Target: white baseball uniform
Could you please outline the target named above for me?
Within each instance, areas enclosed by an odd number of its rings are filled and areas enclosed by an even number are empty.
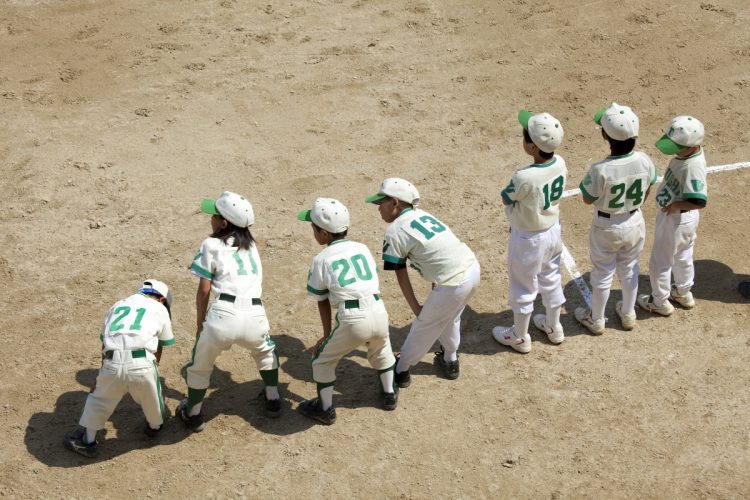
[[[657,180],[656,168],[649,156],[641,152],[632,151],[626,155],[612,156],[593,164],[579,186],[582,193],[595,207],[589,238],[590,256],[593,266],[590,276],[592,291],[591,317],[594,322],[604,318],[604,313],[615,271],[621,283],[623,300],[622,313],[626,315],[634,314],[640,269],[639,258],[645,244],[645,223],[640,208],[645,200],[648,190]]]
[[[367,346],[368,360],[373,368],[379,371],[391,369],[395,363],[389,337],[389,325],[387,312],[379,294],[379,282],[376,264],[368,248],[363,244],[343,239],[334,241],[314,258],[309,273],[307,285],[308,294],[320,301],[328,299],[335,314],[335,324],[330,334],[321,345],[312,360],[313,378],[320,386],[331,386],[335,381],[335,369],[341,358],[363,344]]]
[[[156,429],[162,425],[165,411],[155,354],[159,346],[167,346],[175,343],[168,311],[163,304],[141,293],[137,293],[115,303],[108,312],[100,333],[105,358],[97,378],[94,391],[88,395],[79,424],[91,430],[102,429],[122,397],[128,393],[140,405],[151,428]]]
[[[404,268],[407,262],[427,280],[435,285],[425,301],[421,312],[412,324],[410,331],[401,349],[399,364],[399,371],[405,371],[420,361],[438,338],[446,353],[456,353],[460,343],[460,317],[469,299],[479,285],[480,277],[480,266],[474,254],[468,246],[459,240],[445,224],[423,210],[407,208],[386,228],[383,251],[384,268],[390,270]]]
[[[699,210],[695,209],[668,215],[660,209],[657,214],[654,241],[649,266],[649,271],[653,300],[656,305],[661,305],[670,295],[671,274],[674,276],[674,287],[679,295],[685,295],[692,288],[694,281],[693,249],[697,236],[697,229],[699,222]],[[670,162],[655,197],[657,206],[662,209],[677,201],[698,201],[707,202],[706,161],[702,147],[699,152],[686,158],[674,157]]]
[[[252,244],[249,250],[239,249],[223,242],[218,238],[210,237],[204,240],[190,267],[190,272],[196,276],[211,281],[211,289],[218,297],[209,307],[200,335],[196,341],[191,361],[187,365],[187,384],[190,389],[207,389],[215,361],[219,354],[236,344],[249,349],[262,376],[267,372],[278,369],[278,361],[274,343],[268,334],[269,324],[260,298],[262,293],[262,266],[256,246]]]

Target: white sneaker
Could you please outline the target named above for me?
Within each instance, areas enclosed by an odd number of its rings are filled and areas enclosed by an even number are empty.
[[[624,330],[633,330],[636,325],[636,316],[635,312],[627,315],[622,313],[623,301],[617,301],[615,309],[616,313],[621,321],[622,326]]]
[[[686,309],[690,309],[695,307],[695,302],[692,293],[689,291],[682,295],[678,293],[677,289],[673,286],[670,293],[670,299]]]
[[[549,340],[554,344],[559,344],[563,342],[565,338],[562,326],[559,322],[554,328],[548,328],[546,322],[546,315],[542,314],[533,315],[533,323],[536,328],[547,334]]]
[[[589,331],[595,335],[601,335],[604,333],[605,325],[605,318],[595,321],[592,318],[590,309],[580,307],[575,309],[574,314],[577,321],[588,329]]]
[[[517,337],[514,326],[509,327],[497,326],[493,328],[492,333],[493,338],[499,343],[503,345],[512,347],[516,351],[524,354],[530,352],[531,348],[531,336],[527,333],[520,337]]]
[[[638,306],[646,311],[665,316],[670,316],[674,312],[674,308],[668,300],[665,300],[662,305],[658,306],[654,303],[652,295],[641,295],[637,297],[637,301]]]

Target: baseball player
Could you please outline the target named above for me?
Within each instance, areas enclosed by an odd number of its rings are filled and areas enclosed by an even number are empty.
[[[201,200],[201,211],[211,215],[212,234],[204,240],[189,269],[199,280],[196,296],[197,320],[196,340],[192,357],[186,368],[188,395],[178,406],[177,413],[189,429],[195,432],[203,431],[205,424],[201,408],[216,358],[235,343],[250,350],[265,386],[258,397],[263,401],[266,416],[273,418],[280,416],[282,408],[278,385],[278,359],[274,343],[268,335],[269,325],[261,299],[262,287],[262,266],[254,239],[249,229],[255,221],[251,203],[239,194],[224,191],[216,200]],[[212,290],[217,299],[208,307]]]
[[[318,397],[301,403],[299,409],[302,414],[329,426],[336,421],[336,412],[332,401],[336,367],[341,358],[363,344],[367,346],[368,359],[372,367],[377,370],[382,387],[384,410],[394,410],[397,405],[398,389],[394,382],[395,359],[390,345],[388,316],[380,295],[376,264],[367,246],[346,239],[350,219],[348,209],[337,200],[329,198],[318,198],[311,209],[301,211],[298,215],[299,220],[311,222],[314,237],[318,244],[327,246],[313,260],[308,276],[307,291],[317,302],[323,328],[323,335],[313,349],[312,366]],[[336,311],[335,324],[332,330],[332,309]]]
[[[657,179],[656,168],[648,155],[634,150],[639,131],[639,119],[630,107],[614,104],[597,112],[593,120],[601,127],[601,135],[609,144],[610,156],[592,165],[579,186],[585,204],[594,206],[593,220],[589,234],[590,257],[593,267],[590,276],[592,291],[592,308],[576,308],[574,314],[577,320],[596,336],[604,332],[606,319],[604,314],[615,270],[622,286],[622,301],[617,301],[615,309],[624,330],[632,330],[636,323],[635,307],[640,269],[639,258],[645,244],[645,223],[640,208],[647,198],[650,189]]]
[[[699,120],[691,116],[677,116],[669,123],[665,134],[656,142],[656,146],[662,153],[675,156],[670,162],[655,197],[656,203],[661,210],[657,212],[654,243],[649,264],[651,295],[640,295],[636,301],[642,309],[664,316],[670,316],[674,309],[668,298],[688,310],[696,305],[691,291],[694,282],[693,249],[697,235],[699,211],[707,205],[706,159],[701,144],[704,137],[704,126]],[[675,277],[671,285],[671,275]]]
[[[553,152],[561,145],[564,134],[562,126],[558,120],[548,113],[535,114],[522,109],[517,116],[523,130],[523,150],[534,159],[534,163],[516,171],[501,194],[506,213],[511,225],[508,255],[508,266],[510,283],[509,302],[514,314],[514,323],[511,327],[497,326],[492,330],[492,337],[500,344],[508,346],[521,353],[528,353],[531,349],[531,338],[527,330],[532,317],[534,300],[539,292],[542,296],[546,315],[534,315],[533,320],[535,327],[544,332],[552,343],[559,344],[564,341],[564,332],[560,320],[560,310],[565,301],[561,285],[560,263],[562,250],[561,230],[559,220],[559,201],[564,191],[567,175],[566,164],[562,157]]]
[[[163,346],[169,346],[175,343],[171,325],[170,312],[172,297],[166,284],[154,279],[147,279],[142,284],[137,293],[117,302],[110,308],[100,331],[100,339],[102,343],[102,366],[97,377],[94,389],[88,396],[79,422],[80,427],[65,435],[64,444],[68,449],[87,457],[94,457],[98,455],[97,432],[104,427],[106,422],[123,396],[127,393],[142,407],[146,420],[144,431],[149,437],[155,437],[162,428],[166,414],[157,365],[160,360]]]
[[[398,178],[386,178],[377,193],[366,198],[365,202],[377,204],[382,219],[390,224],[385,233],[383,248],[384,270],[394,270],[403,295],[416,317],[397,359],[395,378],[399,387],[404,388],[410,384],[409,368],[419,362],[437,339],[442,347],[435,354],[434,362],[440,369],[444,377],[451,380],[458,378],[460,370],[458,355],[461,315],[468,301],[478,286],[480,279],[480,266],[473,252],[455,236],[448,226],[429,213],[416,208],[420,200],[418,190],[408,181]],[[424,304],[420,305],[414,293],[407,269],[407,262],[426,280],[432,282],[433,287]]]

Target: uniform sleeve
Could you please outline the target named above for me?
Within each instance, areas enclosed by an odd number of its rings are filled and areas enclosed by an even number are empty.
[[[514,203],[515,189],[515,185],[512,177],[508,184],[501,192],[501,196],[504,205],[511,205]]]
[[[596,173],[592,167],[587,173],[579,185],[579,188],[584,197],[590,200],[597,200],[601,195],[601,189],[598,185]]]
[[[171,322],[165,309],[165,313],[166,319],[164,325],[158,335],[159,346],[169,346],[175,344],[176,341],[174,337]]]
[[[215,257],[208,247],[208,240],[204,240],[198,252],[195,256],[189,268],[190,272],[200,278],[203,278],[208,280],[212,280],[214,275]]]
[[[106,315],[105,316],[104,320],[100,329],[100,333],[99,337],[101,342],[103,342],[104,338],[104,334],[105,334],[111,319],[112,314],[114,309],[113,305],[108,311]]]
[[[651,186],[655,185],[658,179],[658,173],[654,163],[649,156],[644,154],[644,158],[647,165],[648,170],[649,174],[649,185]]]
[[[314,259],[308,274],[307,289],[308,294],[318,301],[322,301],[327,299],[329,295],[329,284],[326,279],[323,259]]]
[[[704,205],[707,201],[707,194],[706,171],[702,166],[692,166],[686,171],[686,176],[682,190],[682,198],[687,201],[696,202],[703,202]]]
[[[396,269],[405,267],[409,253],[409,249],[408,245],[404,239],[409,236],[402,232],[386,230],[383,246],[384,269]]]

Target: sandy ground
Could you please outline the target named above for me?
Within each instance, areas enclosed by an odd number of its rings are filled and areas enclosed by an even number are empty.
[[[506,253],[508,228],[498,196],[514,169],[526,163],[515,115],[519,107],[550,111],[562,120],[567,134],[562,149],[574,188],[590,164],[608,153],[590,117],[612,100],[631,105],[641,117],[641,150],[651,153],[662,173],[668,161],[652,145],[675,114],[693,113],[707,124],[706,151],[711,166],[749,160],[750,8],[745,0],[686,2],[523,1],[314,0],[309,2],[0,0],[0,199],[2,300],[0,363],[0,495],[12,497],[332,497],[738,498],[750,496],[748,301],[736,294],[736,282],[749,274],[745,194],[750,187],[750,169],[709,176],[710,203],[702,215],[696,254],[698,308],[661,319],[641,314],[635,332],[620,331],[613,308],[620,291],[614,289],[608,310],[611,328],[601,337],[588,336],[571,315],[583,300],[566,275],[565,343],[556,347],[534,332],[534,350],[525,357],[496,344],[488,334],[494,324],[508,324]],[[306,350],[320,334],[317,309],[304,290],[309,261],[318,250],[308,227],[293,217],[317,196],[335,196],[351,208],[351,237],[379,252],[384,226],[374,207],[361,203],[387,175],[407,177],[420,188],[425,209],[437,215],[474,249],[483,267],[482,284],[464,317],[460,380],[439,379],[428,355],[415,369],[396,412],[380,411],[376,379],[360,351],[340,363],[335,399],[340,420],[332,427],[316,426],[293,410],[315,391]],[[175,291],[174,324],[178,342],[162,360],[168,405],[173,411],[186,388],[178,373],[193,348],[195,282],[185,270],[210,224],[198,211],[198,201],[227,189],[243,193],[253,201],[258,221],[253,229],[265,267],[264,300],[281,354],[285,413],[277,422],[265,419],[254,399],[261,384],[250,354],[236,349],[220,358],[205,405],[209,427],[193,436],[173,419],[157,443],[143,437],[141,410],[126,397],[108,424],[100,458],[92,462],[64,450],[60,439],[75,425],[98,368],[98,327],[107,308],[149,275],[166,281]],[[587,243],[590,209],[574,198],[562,203],[563,238],[583,273],[589,270]],[[383,272],[380,284],[391,318],[394,349],[400,348],[412,318],[393,276]],[[648,290],[647,266],[655,213],[652,199],[645,211],[650,236],[641,262],[642,288]],[[418,295],[424,297],[429,285],[419,282]]]

